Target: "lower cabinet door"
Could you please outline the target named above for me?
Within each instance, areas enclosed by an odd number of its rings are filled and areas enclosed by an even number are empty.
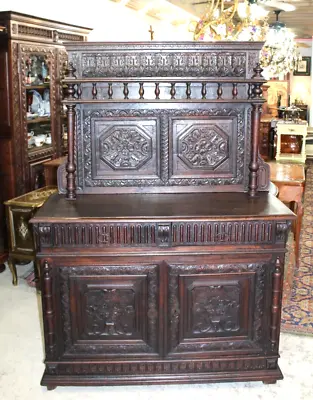
[[[219,264],[182,265],[174,264],[168,266],[168,300],[168,357],[174,358],[188,356],[199,357],[236,354],[266,354],[272,351],[272,344],[270,340],[271,309],[272,295],[272,276],[276,265],[272,260],[267,262]]]
[[[101,360],[119,358],[128,359],[160,356],[163,346],[158,335],[158,331],[162,314],[159,306],[160,301],[159,280],[159,265],[155,264],[121,265],[83,265],[73,266],[70,260],[67,266],[63,259],[63,264],[58,266],[57,262],[43,262],[42,267],[43,291],[43,312],[44,316],[47,360],[86,359],[90,360],[101,359]],[[53,345],[51,345],[52,338],[55,338]]]

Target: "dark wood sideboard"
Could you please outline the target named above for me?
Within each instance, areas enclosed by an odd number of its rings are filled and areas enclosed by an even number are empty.
[[[257,62],[262,43],[146,42],[140,43],[78,43],[66,45],[70,61],[68,75],[64,82],[67,86],[68,152],[66,184],[59,183],[60,193],[52,195],[32,220],[41,274],[46,366],[41,384],[53,389],[60,385],[106,385],[184,383],[259,380],[270,384],[283,377],[278,365],[281,306],[285,245],[293,213],[269,192],[269,169],[259,156],[258,143],[263,78]]]

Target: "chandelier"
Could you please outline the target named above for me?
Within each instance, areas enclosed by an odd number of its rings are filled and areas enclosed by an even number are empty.
[[[260,63],[263,69],[263,74],[266,79],[275,78],[279,77],[281,75],[285,75],[296,67],[297,63],[301,60],[301,56],[298,50],[294,39],[295,35],[287,28],[284,23],[278,21],[278,17],[281,11],[282,10],[275,10],[276,18],[276,22],[270,26],[267,34],[266,41],[261,51]]]
[[[225,0],[209,0],[207,7],[204,14],[197,24],[194,30],[194,40],[201,40],[212,41],[219,40],[260,41],[265,40],[266,34],[268,29],[268,25],[266,20],[267,12],[253,0],[242,1],[238,0],[229,1]]]

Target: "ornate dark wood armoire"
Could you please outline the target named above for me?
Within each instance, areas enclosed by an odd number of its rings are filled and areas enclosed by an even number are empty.
[[[65,135],[62,129],[66,122],[61,103],[62,91],[61,80],[65,68],[64,64],[67,60],[67,55],[63,44],[64,40],[69,41],[86,41],[91,29],[72,25],[11,11],[0,11],[0,189],[0,263],[6,259],[5,252],[8,246],[7,229],[5,225],[5,211],[4,202],[38,188],[44,185],[43,162],[59,157],[64,153]],[[50,135],[50,141],[36,145],[34,141],[35,137],[44,135]],[[38,97],[45,101],[46,110],[39,110]]]
[[[60,194],[52,195],[32,220],[41,270],[46,366],[42,384],[51,389],[59,385],[115,385],[260,380],[270,384],[283,377],[277,363],[279,340],[283,272],[286,235],[294,214],[269,192],[269,170],[258,154],[258,134],[262,102],[262,78],[257,56],[263,43],[150,42],[146,43],[83,43],[67,44],[70,62],[69,73],[64,83],[68,86],[68,94],[64,102],[67,107],[69,142],[66,184],[60,179]]]

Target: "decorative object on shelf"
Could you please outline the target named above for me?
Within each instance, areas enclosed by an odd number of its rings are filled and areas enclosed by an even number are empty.
[[[261,41],[265,39],[268,28],[267,19],[267,11],[261,6],[251,0],[242,2],[238,0],[228,3],[221,0],[209,0],[205,13],[195,26],[194,33],[194,40],[200,40],[213,41],[218,40]]]
[[[301,59],[301,57],[294,39],[295,35],[286,27],[286,25],[278,20],[281,10],[275,10],[276,18],[276,23],[271,24],[266,37],[266,41],[261,51],[260,63],[263,69],[263,74],[266,79],[275,78],[284,75],[293,70]]]
[[[307,56],[302,56],[302,59],[298,61],[293,71],[293,75],[296,76],[310,76],[311,72],[311,57]]]

